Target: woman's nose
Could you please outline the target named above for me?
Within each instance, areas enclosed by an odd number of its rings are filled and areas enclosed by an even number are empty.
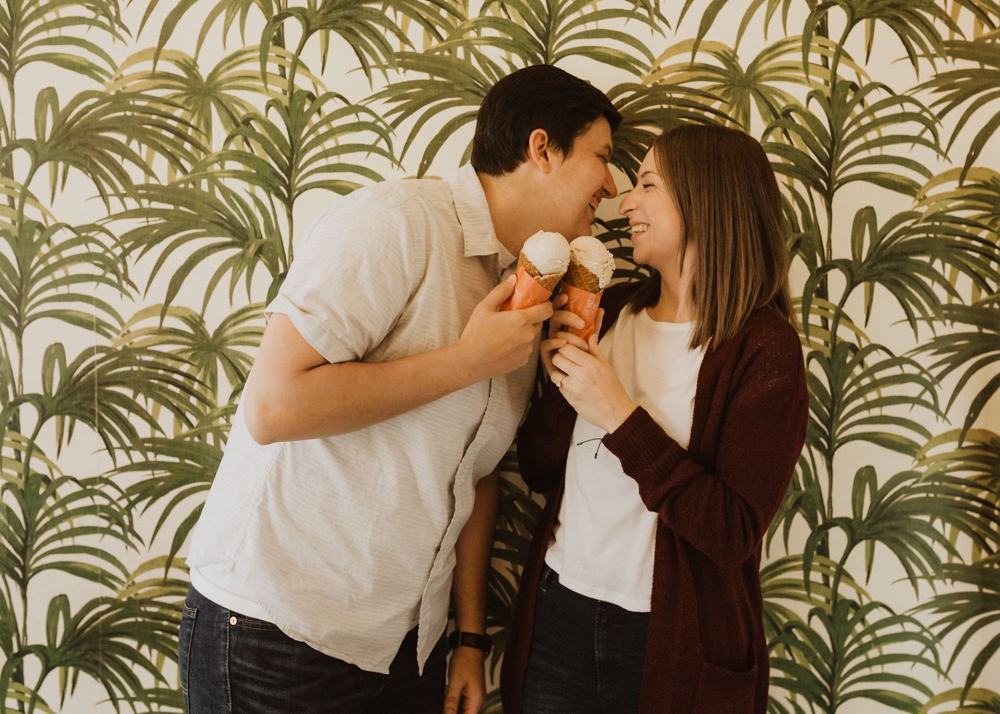
[[[621,215],[627,215],[631,210],[635,210],[631,200],[633,190],[629,190],[625,195],[619,205],[619,211]]]

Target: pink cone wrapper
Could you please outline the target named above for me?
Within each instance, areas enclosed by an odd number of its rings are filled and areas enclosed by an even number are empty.
[[[570,332],[579,336],[587,341],[593,333],[595,328],[596,319],[603,291],[591,292],[577,287],[563,280],[562,285],[562,292],[567,295],[568,299],[565,309],[583,318],[586,324],[583,329],[567,328]]]
[[[563,275],[562,272],[545,275],[541,275],[532,262],[522,253],[519,257],[515,272],[516,280],[514,290],[510,298],[501,305],[501,310],[515,310],[534,306],[548,300]]]

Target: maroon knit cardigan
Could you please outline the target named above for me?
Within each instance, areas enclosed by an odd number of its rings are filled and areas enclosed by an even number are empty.
[[[602,439],[603,445],[620,458],[625,473],[635,479],[646,508],[659,514],[656,533],[650,620],[640,698],[639,714],[761,714],[766,711],[769,670],[767,645],[763,628],[759,570],[762,540],[785,495],[804,442],[809,411],[802,349],[795,330],[776,310],[757,310],[735,337],[706,353],[698,376],[690,441],[687,451],[667,435],[641,406],[618,429]],[[551,492],[528,554],[504,656],[501,683],[505,714],[522,714],[523,689],[538,582],[561,500],[566,459],[576,413],[550,383],[532,406],[517,440],[521,474],[532,491]],[[603,331],[613,323],[636,284],[624,284],[608,289],[601,303],[606,312]],[[650,356],[644,363],[644,369],[670,369]]]

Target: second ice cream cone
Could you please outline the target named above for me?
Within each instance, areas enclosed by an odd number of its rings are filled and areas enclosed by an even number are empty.
[[[582,236],[571,242],[571,256],[562,285],[562,291],[569,297],[565,308],[584,319],[586,324],[583,329],[569,328],[570,332],[579,336],[586,340],[593,334],[603,288],[607,286],[612,276],[614,268],[614,258],[601,241],[591,236]]]

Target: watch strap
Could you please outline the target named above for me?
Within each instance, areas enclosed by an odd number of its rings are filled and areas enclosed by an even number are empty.
[[[453,631],[449,636],[449,643],[452,649],[460,647],[471,647],[480,650],[487,654],[492,650],[492,638],[488,635],[462,631]]]

